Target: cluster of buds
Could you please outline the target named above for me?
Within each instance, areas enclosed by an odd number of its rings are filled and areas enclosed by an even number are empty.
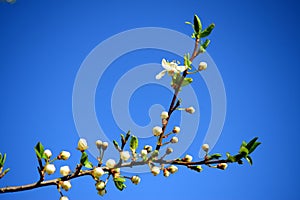
[[[169,166],[168,168],[164,168],[163,170],[163,174],[166,178],[167,177],[171,174],[173,174],[177,172],[178,170],[178,168],[174,165]]]
[[[96,189],[97,190],[99,195],[102,196],[104,196],[106,193],[107,192],[105,188],[106,187],[106,183],[104,181],[100,180],[101,181],[97,181],[95,185]]]
[[[108,146],[108,142],[102,142],[101,140],[97,140],[96,143],[96,145],[97,149],[102,150],[100,149],[105,150],[106,150]]]

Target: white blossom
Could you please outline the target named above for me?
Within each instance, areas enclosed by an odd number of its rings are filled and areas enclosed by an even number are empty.
[[[168,112],[164,111],[163,111],[160,116],[162,120],[163,119],[167,119],[169,117]]]
[[[45,150],[44,151],[44,155],[49,159],[52,155],[52,154],[51,150],[47,149]]]
[[[192,156],[187,154],[186,156],[185,154],[184,161],[189,162],[191,162],[193,158]]]
[[[149,154],[152,150],[152,146],[148,145],[145,145],[144,147],[145,151],[146,149]]]
[[[155,176],[159,174],[160,172],[160,168],[156,166],[153,166],[151,169],[151,173]]]
[[[70,152],[66,151],[63,151],[59,154],[59,158],[63,160],[65,160],[69,159],[70,155]]]
[[[130,155],[129,151],[124,151],[120,152],[120,157],[123,161],[127,161],[130,157]]]
[[[77,149],[81,151],[83,151],[87,149],[88,149],[87,141],[85,139],[81,138],[78,142],[78,144]]]
[[[178,64],[176,62],[172,61],[173,62],[168,62],[164,59],[162,59],[162,63],[161,61],[162,66],[164,69],[164,70],[160,72],[160,73],[156,75],[156,79],[160,79],[168,72],[169,75],[172,76],[175,74],[173,73],[178,73],[182,72],[186,70],[186,66],[178,66]]]
[[[146,156],[148,153],[148,151],[144,149],[142,149],[141,152],[141,156]]]
[[[102,147],[102,141],[101,140],[97,140],[96,143],[96,147],[99,149],[103,148]]]
[[[103,142],[102,145],[102,149],[105,150],[106,150],[108,146],[108,142]]]
[[[131,180],[133,184],[137,184],[136,185],[140,183],[141,180],[139,176],[132,176]]]
[[[227,163],[221,163],[217,165],[217,168],[224,170],[228,167]]]
[[[185,109],[185,111],[191,114],[193,114],[195,111],[194,107],[189,107]]]
[[[174,144],[174,143],[178,143],[178,138],[174,136],[175,137],[171,137],[173,138],[169,141]]]
[[[50,175],[54,173],[56,169],[54,165],[55,164],[47,164],[44,169],[48,175]]]
[[[163,170],[163,174],[165,177],[169,177],[170,173],[167,169],[165,169]]]
[[[64,190],[67,191],[71,188],[71,184],[70,181],[63,181],[61,185]]]
[[[180,127],[176,126],[173,128],[173,133],[179,133],[180,131]]]
[[[106,166],[107,167],[111,169],[114,168],[116,164],[115,160],[111,159],[109,159],[108,161],[107,159]]]
[[[99,190],[103,190],[105,187],[106,186],[104,181],[100,181],[96,183],[96,189]]]
[[[158,126],[155,126],[152,130],[154,136],[159,136],[162,132],[162,128]]]
[[[62,196],[61,195],[60,200],[69,200],[67,196]]]
[[[104,189],[100,190],[98,190],[98,195],[103,196],[105,195],[107,191]]]
[[[70,168],[68,167],[70,166],[64,166],[60,167],[60,173],[62,176],[66,176],[70,174],[71,172]]]
[[[208,144],[204,144],[203,143],[202,148],[205,152],[208,152],[209,148],[210,148]]]
[[[200,62],[199,67],[198,65],[198,70],[201,71],[206,69],[207,67],[207,63],[205,62]]]
[[[173,174],[177,172],[178,170],[178,168],[174,165],[172,165],[167,168],[169,172]]]
[[[98,167],[94,168],[92,173],[95,178],[100,178],[104,173],[103,169],[101,167]]]
[[[166,154],[171,154],[173,151],[174,150],[170,147],[169,146],[166,150]]]

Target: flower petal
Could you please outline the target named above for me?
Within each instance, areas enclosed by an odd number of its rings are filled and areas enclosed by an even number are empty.
[[[159,80],[160,79],[166,74],[167,70],[164,70],[160,72],[160,73],[156,75],[156,79]]]
[[[176,69],[177,70],[181,72],[185,71],[186,70],[186,66],[177,66]]]
[[[169,71],[170,70],[173,68],[171,67],[169,62],[168,62],[164,59],[163,58],[161,63],[163,68]]]

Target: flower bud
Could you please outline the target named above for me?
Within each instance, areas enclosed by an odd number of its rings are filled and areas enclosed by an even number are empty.
[[[178,170],[178,168],[174,165],[172,165],[168,167],[167,170],[171,173],[173,174],[177,172]]]
[[[103,142],[102,145],[102,149],[105,150],[106,150],[108,146],[108,142]]]
[[[58,159],[66,160],[69,159],[70,155],[70,152],[66,151],[63,151],[59,154]]]
[[[205,70],[207,67],[207,63],[205,62],[200,62],[199,67],[198,65],[198,70],[201,71]]]
[[[78,144],[77,149],[81,151],[83,151],[87,149],[88,149],[87,141],[85,139],[81,138],[78,142]]]
[[[168,112],[164,111],[163,111],[160,116],[162,120],[163,119],[167,119],[169,117]]]
[[[174,136],[174,137],[171,138],[170,142],[174,144],[174,143],[178,143],[178,138]]]
[[[52,156],[52,152],[48,149],[47,148],[44,152],[44,154],[48,159]]]
[[[104,173],[103,169],[101,167],[97,167],[93,169],[92,173],[93,177],[97,178],[97,179],[101,177]]]
[[[228,166],[227,163],[219,163],[217,166],[218,170],[219,169],[225,170]]]
[[[101,190],[105,189],[106,186],[104,181],[100,181],[95,184],[96,188],[98,191]]]
[[[108,192],[104,189],[102,190],[98,190],[98,195],[103,196]]]
[[[160,168],[156,166],[153,166],[151,169],[151,173],[155,176],[159,174],[160,172]]]
[[[169,147],[166,149],[166,153],[167,155],[172,153],[173,151],[174,150],[170,147]]]
[[[162,128],[158,126],[155,126],[152,131],[154,136],[159,136],[162,132]]]
[[[163,170],[163,174],[165,177],[169,177],[170,173],[166,168]]]
[[[152,146],[148,145],[145,145],[144,148],[149,154],[152,150]]]
[[[176,126],[173,128],[173,133],[177,133],[176,134],[180,132],[180,127]]]
[[[141,155],[142,157],[147,155],[148,154],[147,150],[143,149],[141,151]]]
[[[69,200],[67,196],[62,196],[61,195],[60,200]]]
[[[204,144],[203,143],[202,148],[205,152],[208,152],[209,148],[209,145],[208,144]]]
[[[133,184],[137,184],[135,185],[139,184],[141,180],[140,177],[136,176],[132,176],[131,180]]]
[[[187,154],[184,158],[183,160],[186,162],[191,162],[193,158],[192,156]]]
[[[101,140],[97,140],[96,143],[97,150],[98,148],[100,150],[102,147],[102,141]]]
[[[109,159],[108,161],[107,159],[106,166],[107,167],[111,169],[114,168],[116,164],[115,160],[111,159]]]
[[[71,172],[70,168],[68,167],[70,166],[64,166],[60,167],[60,173],[62,176],[66,176],[70,174]]]
[[[71,184],[70,181],[63,181],[61,185],[62,188],[66,191],[67,191],[71,188]]]
[[[195,111],[194,107],[189,107],[185,109],[185,111],[191,114],[193,114]]]
[[[120,152],[120,157],[123,161],[127,161],[130,157],[130,155],[129,151],[124,151]]]
[[[44,169],[47,174],[50,175],[54,173],[56,169],[54,165],[55,164],[47,164]]]

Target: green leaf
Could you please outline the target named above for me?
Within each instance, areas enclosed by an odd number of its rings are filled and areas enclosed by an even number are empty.
[[[159,155],[159,151],[158,150],[154,150],[151,155],[150,157],[153,158],[157,157]]]
[[[199,166],[194,166],[188,167],[191,169],[198,172],[200,172],[204,169],[200,166],[202,165],[197,165]]]
[[[119,151],[120,149],[118,142],[115,140],[113,140],[114,147]]]
[[[138,138],[135,136],[131,136],[130,145],[130,150],[131,148],[134,152],[138,147]]]
[[[187,24],[193,26],[195,26],[190,22],[186,21],[185,24]]]
[[[248,155],[245,159],[247,160],[250,165],[254,164],[253,163],[252,158],[249,156]]]
[[[209,159],[220,159],[218,158],[222,157],[222,155],[218,153],[210,155],[209,154]]]
[[[249,151],[246,147],[242,146],[241,147],[239,151],[239,152],[242,157],[246,157],[249,153]]]
[[[43,157],[44,151],[44,147],[41,142],[38,142],[34,149],[38,158],[41,159]]]
[[[209,25],[206,29],[201,32],[201,37],[203,38],[209,36],[212,31],[215,27],[215,24],[213,23]]]
[[[181,85],[183,87],[188,85],[193,82],[193,79],[191,78],[184,78],[184,79]]]
[[[206,49],[210,43],[210,40],[208,39],[204,40],[206,41],[200,46],[204,49]]]
[[[125,136],[122,134],[120,134],[121,138],[121,143],[124,144],[125,142]]]
[[[4,165],[6,158],[6,154],[5,154],[2,156],[1,152],[0,155],[0,167],[1,169]]]
[[[113,179],[116,187],[121,191],[125,188],[126,188],[126,185],[124,184],[126,180],[126,179],[122,177],[118,177]]]
[[[3,173],[4,175],[8,173],[10,170],[10,168],[8,168],[4,170]]]
[[[190,60],[190,55],[189,54],[185,54],[184,57],[184,67],[185,65],[188,69],[192,69],[192,65],[191,67],[192,63]]]
[[[240,146],[243,146],[247,148],[248,150],[247,146],[247,142],[246,141],[242,141],[242,145]]]
[[[198,36],[199,36],[200,31],[201,33],[202,28],[202,24],[200,18],[196,15],[194,15],[194,30],[197,35]],[[198,38],[200,37],[198,37],[196,37]]]
[[[253,152],[261,143],[259,142],[255,142],[249,150],[249,154]]]
[[[248,150],[253,146],[251,145],[255,145],[254,144],[258,138],[259,137],[257,137],[253,138],[247,145],[246,147]]]
[[[92,168],[93,167],[92,163],[88,160],[88,154],[85,152],[83,152],[81,157],[80,162],[84,167],[88,168]]]

